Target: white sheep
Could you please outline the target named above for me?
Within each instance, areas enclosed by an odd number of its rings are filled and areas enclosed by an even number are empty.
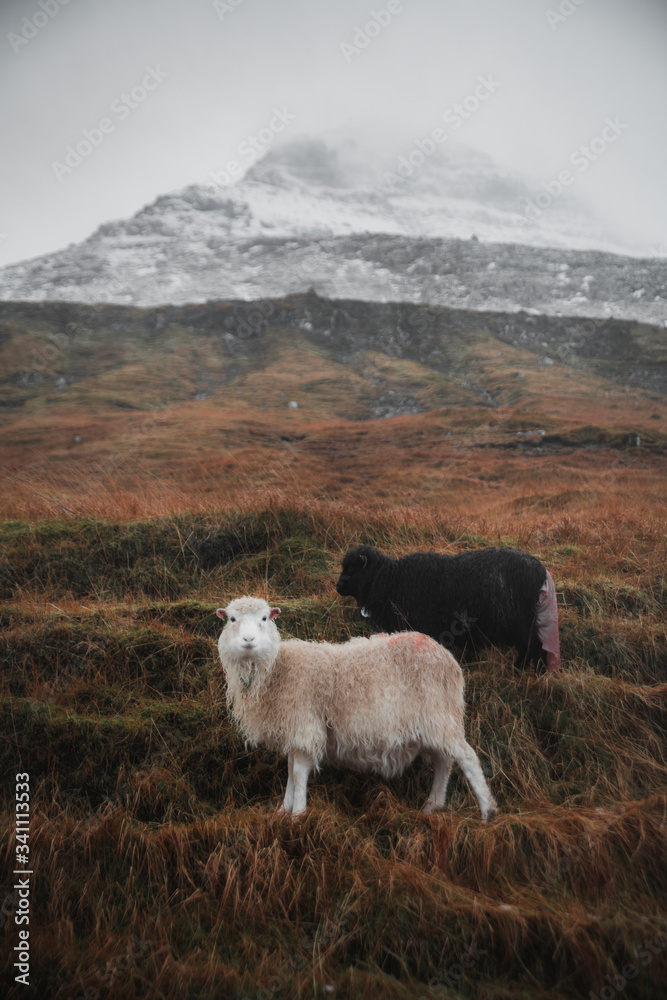
[[[281,612],[261,599],[243,596],[215,613],[226,622],[219,639],[218,648],[227,683],[227,701],[232,715],[249,744],[277,749],[288,757],[288,779],[283,809],[297,815],[305,810],[309,774],[323,762],[347,766],[362,773],[374,772],[388,779],[400,774],[420,753],[433,759],[435,775],[424,813],[443,808],[453,761],[458,762],[472,787],[485,822],[495,815],[496,807],[474,750],[466,742],[464,731],[463,675],[459,664],[448,651],[428,636],[413,632],[381,634],[337,644],[290,639],[282,642],[274,620]]]

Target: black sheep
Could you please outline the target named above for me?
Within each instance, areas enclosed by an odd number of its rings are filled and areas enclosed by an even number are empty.
[[[513,548],[489,548],[450,555],[431,553],[413,553],[397,559],[384,555],[372,546],[363,545],[348,551],[343,559],[342,572],[336,586],[339,595],[355,597],[363,616],[369,618],[378,629],[388,632],[411,630],[427,633],[445,646],[476,649],[488,645],[509,645],[516,648],[518,665],[525,666],[531,661],[550,670],[559,669],[558,623],[555,590],[551,576],[538,558]]]

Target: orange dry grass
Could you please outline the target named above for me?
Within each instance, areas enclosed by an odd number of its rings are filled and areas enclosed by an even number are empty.
[[[25,766],[33,775],[32,859],[36,875],[32,929],[33,981],[43,997],[138,998],[406,998],[472,996],[518,1000],[586,998],[629,965],[637,971],[625,995],[652,1000],[664,978],[664,762],[660,723],[665,694],[664,566],[667,561],[663,402],[578,372],[540,368],[535,356],[503,346],[501,370],[496,341],[476,345],[467,359],[502,407],[456,406],[389,420],[360,420],[371,375],[434,406],[479,399],[460,379],[370,350],[350,371],[317,352],[270,355],[265,368],[247,363],[233,381],[200,402],[183,339],[174,334],[169,364],[135,365],[133,347],[104,340],[107,352],[127,351],[127,364],[107,375],[82,375],[78,407],[44,389],[19,410],[3,412],[1,518],[53,524],[4,528],[15,562],[0,580],[13,600],[3,605],[2,764],[7,775]],[[518,673],[498,650],[466,663],[469,736],[504,812],[489,828],[480,825],[466,785],[454,776],[451,804],[441,816],[423,818],[416,813],[428,783],[422,767],[391,784],[332,770],[314,778],[307,818],[294,823],[275,816],[286,765],[272,754],[244,749],[227,718],[215,656],[213,611],[224,594],[259,593],[281,603],[284,634],[341,641],[366,627],[332,589],[346,546],[368,539],[392,554],[512,543],[546,560],[558,585],[566,670],[548,679]],[[261,540],[203,570],[185,539],[210,530],[222,537],[229,529]],[[14,850],[13,797],[0,818],[6,864]],[[160,398],[170,377],[179,394],[164,408]],[[139,398],[152,412],[118,410]],[[544,429],[544,438],[517,438],[517,431]],[[302,407],[288,412],[285,401],[298,394]],[[13,946],[15,926],[8,920],[3,932]]]

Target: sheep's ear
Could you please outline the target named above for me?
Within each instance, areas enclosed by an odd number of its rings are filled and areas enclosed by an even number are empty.
[[[227,617],[227,612],[226,610],[222,608],[218,608],[215,613],[220,619],[225,620]]]
[[[277,607],[273,607],[275,608],[271,608],[269,618],[273,619],[277,617],[281,614],[281,609]]]
[[[360,554],[360,560],[363,568],[366,568],[368,561],[368,559],[366,555],[362,554],[361,556]]]

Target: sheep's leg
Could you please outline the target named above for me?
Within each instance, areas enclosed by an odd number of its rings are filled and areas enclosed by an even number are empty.
[[[542,673],[545,669],[547,658],[547,654],[542,645],[539,635],[536,632],[530,636],[530,642],[526,658],[527,665],[531,661],[535,664],[536,671]]]
[[[540,663],[543,671],[546,660],[546,653],[543,649],[535,624],[533,624],[528,638],[516,644],[517,656],[516,654],[515,665],[524,670],[528,668],[532,661],[539,671]]]
[[[443,807],[445,803],[448,784],[453,764],[453,760],[450,755],[440,750],[431,750],[435,772],[432,787],[427,801],[422,811],[425,813],[431,813]]]
[[[489,789],[476,753],[464,739],[453,750],[453,756],[461,768],[471,786],[480,807],[483,823],[493,819],[497,811],[497,805]]]
[[[307,788],[308,778],[313,765],[313,761],[307,753],[299,751],[295,751],[293,755],[293,781],[294,793],[292,809],[293,815],[302,813],[306,810]]]
[[[291,750],[288,755],[288,777],[284,800],[283,804],[280,811],[291,812],[293,808],[294,798],[294,778],[293,773],[294,759],[294,755]]]

